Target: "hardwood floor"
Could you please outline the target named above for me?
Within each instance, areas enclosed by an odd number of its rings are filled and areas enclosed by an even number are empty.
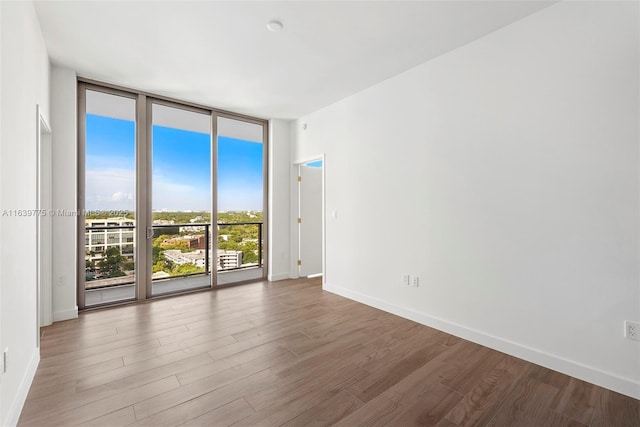
[[[383,425],[394,426],[429,425],[444,426],[640,426],[640,402],[624,396],[321,290],[319,279],[253,284],[80,314],[79,319],[54,324],[44,329],[41,350],[41,362],[20,419],[20,426],[116,426],[125,425],[174,426],[180,425],[237,426]]]

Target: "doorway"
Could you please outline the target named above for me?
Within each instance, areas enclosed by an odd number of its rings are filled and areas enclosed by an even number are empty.
[[[298,214],[297,218],[298,228],[298,277],[316,277],[324,274],[324,186],[324,159],[320,158],[298,164]]]

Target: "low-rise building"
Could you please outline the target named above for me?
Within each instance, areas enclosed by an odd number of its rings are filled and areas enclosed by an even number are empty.
[[[242,251],[230,251],[218,250],[218,270],[225,270],[239,268],[242,266],[242,258],[243,254]]]
[[[205,268],[205,250],[198,250],[191,252],[182,252],[181,250],[171,249],[169,250],[165,250],[164,253],[165,259],[170,261],[176,264],[180,265],[189,263],[201,268]]]
[[[116,218],[98,219],[86,219],[85,222],[85,260],[90,262],[95,265],[102,259],[105,251],[110,248],[117,247],[122,255],[129,261],[132,262],[134,258],[135,236],[135,220],[124,217],[114,217]]]

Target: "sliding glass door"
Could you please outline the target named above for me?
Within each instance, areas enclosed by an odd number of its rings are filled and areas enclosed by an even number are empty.
[[[85,306],[90,306],[132,300],[136,297],[135,229],[136,165],[136,99],[119,93],[108,93],[95,90],[87,90],[84,99],[85,110],[81,120],[84,140],[83,173],[78,186],[84,193],[84,208],[80,216],[84,247],[79,262],[84,268],[82,292]]]
[[[152,154],[151,168],[152,220],[153,233],[152,244],[152,296],[195,289],[211,287],[211,261],[212,161],[211,114],[154,102],[151,104],[152,118],[151,148]]]
[[[226,117],[217,117],[217,170],[218,174],[217,211],[218,222],[217,253],[218,284],[224,284],[261,278],[264,273],[264,244],[265,222],[264,218],[265,184],[264,174],[265,166],[265,130],[263,124]]]
[[[268,130],[266,121],[195,106],[142,94],[80,82],[78,88],[78,164],[78,307],[85,308],[207,288],[266,277],[266,145]]]

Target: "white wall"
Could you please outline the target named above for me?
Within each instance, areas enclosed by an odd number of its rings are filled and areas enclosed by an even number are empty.
[[[293,159],[326,152],[326,212],[337,211],[337,219],[327,218],[326,285],[327,289],[626,394],[640,398],[640,343],[623,338],[623,320],[640,320],[639,267],[639,79],[638,3],[568,2],[555,5],[467,45],[296,121]],[[403,273],[420,276],[420,288],[404,287],[400,280]]]
[[[290,224],[289,207],[290,201],[289,182],[291,178],[290,173],[290,153],[291,149],[290,140],[290,122],[285,120],[274,120],[270,120],[269,129],[269,192],[269,257],[268,280],[273,281],[289,278],[289,267],[290,253],[289,240]]]
[[[53,209],[77,213],[77,83],[75,71],[53,65],[51,75],[51,125],[53,130],[52,141],[53,146],[52,167],[53,183],[52,187],[53,199]],[[78,317],[78,310],[76,300],[77,232],[77,217],[60,215],[53,218],[53,276],[52,313],[54,322]]]
[[[49,122],[49,61],[37,18],[31,2],[0,2],[1,16],[1,86],[0,177],[0,204],[3,215],[1,224],[0,257],[2,264],[0,279],[2,290],[0,332],[0,349],[8,348],[7,374],[2,375],[1,415],[0,424],[4,426],[14,425],[17,421],[39,360],[39,354],[36,344],[37,333],[36,220],[35,216],[14,216],[9,210],[36,210],[37,127],[36,104],[40,104],[44,118]]]

